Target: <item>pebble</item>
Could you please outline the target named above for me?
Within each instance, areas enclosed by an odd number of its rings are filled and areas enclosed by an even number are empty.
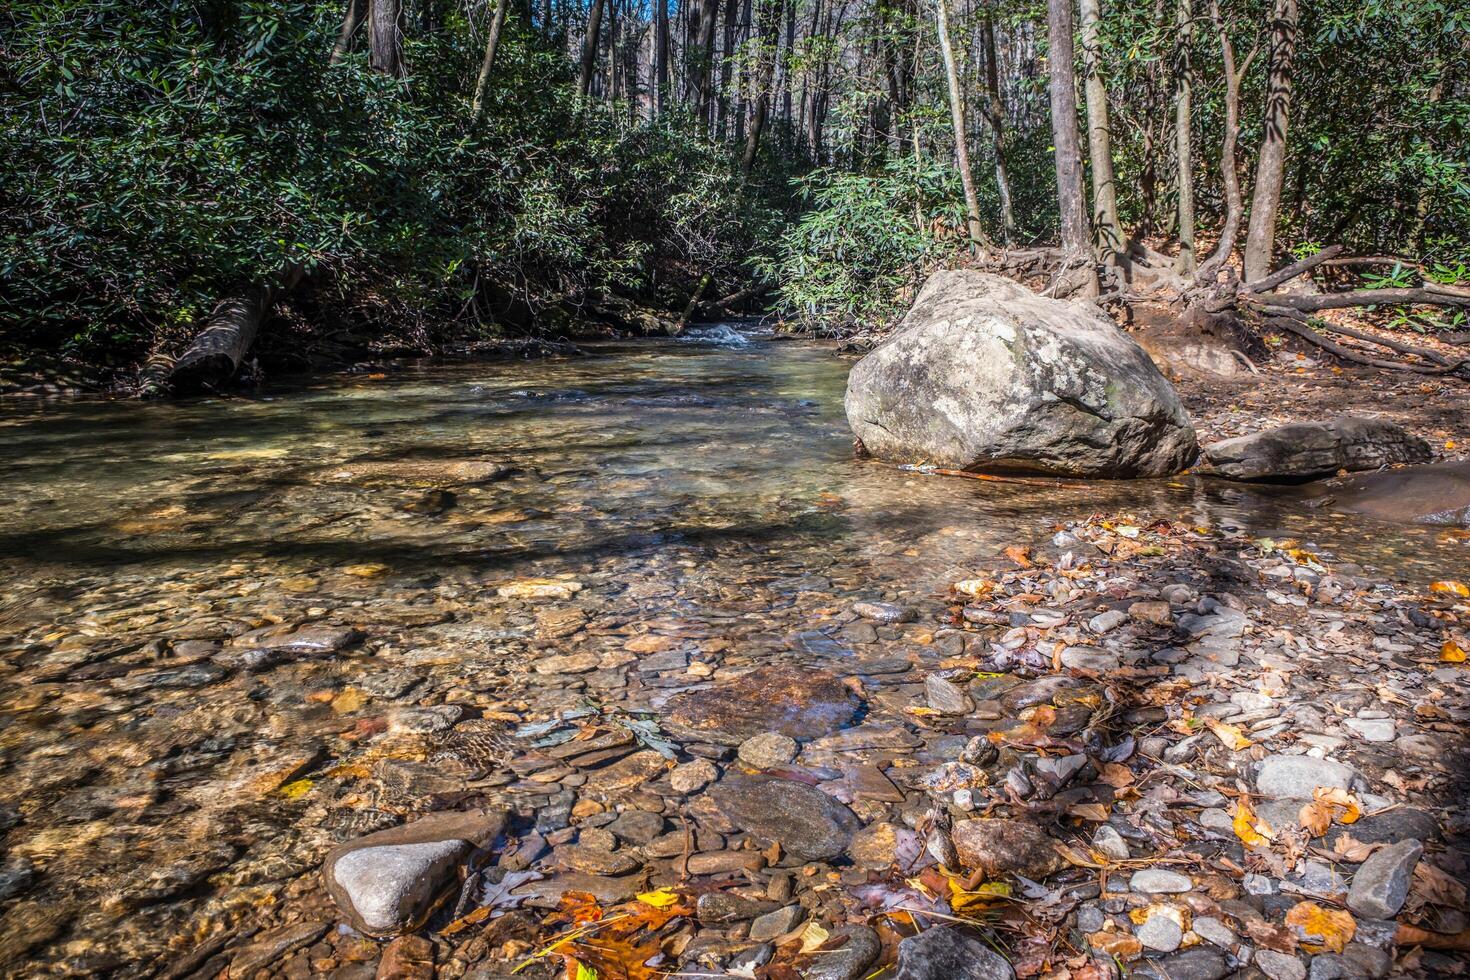
[[[1421,841],[1411,839],[1388,845],[1369,856],[1354,874],[1347,898],[1347,905],[1357,915],[1377,919],[1391,919],[1397,914],[1405,902],[1414,870],[1423,852]]]
[[[1110,632],[1127,622],[1129,618],[1128,613],[1116,609],[1103,612],[1091,618],[1088,622],[1088,629],[1097,634],[1102,635]]]
[[[1145,868],[1133,873],[1129,881],[1129,887],[1132,892],[1143,894],[1175,894],[1187,892],[1193,889],[1193,881],[1187,876],[1168,870],[1156,868]]]
[[[929,929],[899,942],[897,969],[894,980],[1014,980],[1014,971],[1008,962],[979,939],[952,928],[940,926]]]
[[[1356,772],[1349,766],[1332,760],[1315,758],[1309,756],[1271,755],[1262,762],[1256,778],[1257,792],[1268,798],[1300,799],[1311,800],[1315,788],[1322,787],[1349,790],[1356,779]]]
[[[737,751],[737,755],[741,762],[755,769],[764,769],[773,768],[789,764],[795,759],[798,751],[798,744],[794,739],[778,732],[767,732],[752,737],[741,743]]]
[[[973,707],[971,700],[962,688],[950,681],[936,675],[930,675],[925,680],[925,693],[927,706],[940,714],[955,715],[968,713]]]
[[[1236,934],[1219,919],[1213,917],[1206,916],[1193,918],[1191,928],[1199,937],[1217,946],[1228,950],[1232,948],[1238,940]]]
[[[1116,829],[1109,825],[1103,824],[1095,831],[1092,839],[1094,847],[1109,858],[1119,861],[1128,860],[1131,856],[1129,849],[1123,838]]]
[[[733,824],[759,839],[779,843],[785,852],[803,860],[823,860],[836,857],[846,850],[862,823],[847,807],[818,790],[800,783],[779,780],[765,781],[744,778],[726,779],[716,784],[712,794],[712,802]]]
[[[762,941],[775,939],[792,931],[802,924],[806,918],[806,911],[799,905],[789,905],[757,917],[751,924],[749,936],[752,940]]]
[[[1169,916],[1155,911],[1136,931],[1137,939],[1147,948],[1162,952],[1171,952],[1178,948],[1183,938],[1183,932],[1179,923]]]
[[[1257,949],[1251,962],[1272,980],[1306,980],[1307,968],[1297,956],[1266,949]]]
[[[802,955],[799,962],[802,980],[859,980],[867,975],[870,966],[878,957],[881,951],[881,941],[875,931],[863,925],[849,925],[833,930],[822,948]]]
[[[852,612],[865,619],[882,624],[893,624],[909,622],[916,618],[915,611],[911,608],[892,603],[875,601],[863,601],[852,604]]]
[[[691,795],[698,792],[719,776],[718,770],[712,762],[704,759],[697,759],[678,765],[668,774],[671,787],[675,792],[685,795]]]

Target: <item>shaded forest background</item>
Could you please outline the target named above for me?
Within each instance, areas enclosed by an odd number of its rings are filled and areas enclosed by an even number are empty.
[[[1466,282],[1470,236],[1470,7],[1451,1],[1160,0],[1142,4],[935,0],[346,0],[294,3],[257,0],[23,0],[1,13],[0,284],[6,348],[44,349],[124,370],[158,350],[179,350],[222,300],[252,290],[277,312],[278,348],[432,350],[450,339],[662,328],[694,313],[770,308],[801,325],[840,335],[889,323],[927,270],[978,255],[1068,242],[1067,194],[1081,195],[1097,255],[1143,241],[1192,276],[1232,220],[1271,268],[1334,244],[1389,260],[1353,273],[1357,285],[1399,287]],[[1076,178],[1058,181],[1068,151],[1059,111],[1083,134]],[[1460,328],[1463,310],[1405,319],[1419,331]],[[1278,200],[1265,207],[1259,192],[1275,154]]]

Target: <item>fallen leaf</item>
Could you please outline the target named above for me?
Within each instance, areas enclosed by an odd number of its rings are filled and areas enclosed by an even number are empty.
[[[1030,548],[1019,545],[1011,545],[1004,548],[1002,554],[1021,568],[1026,569],[1034,567],[1033,563],[1030,558]]]
[[[809,953],[817,949],[827,942],[830,937],[830,933],[814,920],[810,920],[800,935],[801,941],[801,953]]]
[[[1233,751],[1238,751],[1250,747],[1253,743],[1245,737],[1240,728],[1225,723],[1213,718],[1206,718],[1204,723],[1219,739],[1225,746]]]
[[[573,980],[598,980],[598,975],[597,971],[588,967],[579,961],[572,960],[575,965],[575,971]]]
[[[1447,639],[1442,646],[1441,651],[1440,660],[1444,662],[1451,662],[1455,663],[1467,661],[1467,651],[1452,639]]]
[[[1267,845],[1276,835],[1267,822],[1256,817],[1246,798],[1242,797],[1236,801],[1233,822],[1234,833],[1247,846],[1256,846]]]
[[[1337,788],[1318,787],[1314,790],[1313,801],[1300,808],[1298,815],[1298,823],[1308,830],[1313,837],[1323,836],[1335,821],[1345,825],[1357,822],[1362,812],[1357,798],[1345,790]]]
[[[995,582],[981,577],[959,581],[952,586],[955,591],[973,598],[982,598],[990,594],[995,587]]]
[[[1285,924],[1298,930],[1309,951],[1339,953],[1354,937],[1356,924],[1351,914],[1341,910],[1325,908],[1314,902],[1306,901],[1296,905],[1286,914]]]
[[[1430,592],[1452,594],[1464,597],[1470,597],[1470,588],[1463,582],[1450,580],[1434,581],[1430,586]]]
[[[1109,956],[1113,956],[1126,961],[1138,957],[1142,952],[1142,943],[1135,937],[1127,933],[1119,931],[1117,932],[1098,932],[1088,936],[1089,944],[1095,949]]]
[[[665,908],[678,902],[680,897],[670,889],[664,888],[651,892],[643,893],[636,896],[638,901],[655,908]]]

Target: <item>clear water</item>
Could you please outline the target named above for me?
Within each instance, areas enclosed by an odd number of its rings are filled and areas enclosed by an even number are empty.
[[[935,594],[1010,544],[1045,539],[1060,522],[1108,513],[1297,538],[1335,561],[1359,563],[1389,577],[1422,582],[1463,561],[1463,544],[1434,529],[1376,526],[1305,509],[1290,491],[1259,492],[1198,479],[1037,487],[922,476],[855,459],[840,405],[848,364],[823,346],[770,340],[720,324],[675,340],[605,344],[576,359],[413,368],[386,376],[333,378],[234,398],[148,404],[88,401],[0,406],[0,807],[7,861],[25,861],[34,879],[0,910],[0,972],[106,974],[181,953],[287,895],[288,883],[314,873],[326,846],[369,828],[352,823],[362,790],[319,775],[362,752],[357,726],[413,703],[509,704],[535,718],[580,696],[517,686],[538,634],[532,611],[494,596],[497,585],[515,577],[567,575],[590,586],[578,599],[601,624],[673,622],[687,635],[732,635],[779,650],[780,638],[859,597]],[[203,685],[131,684],[138,671],[170,668],[181,640],[215,640],[265,626],[313,621],[360,624],[369,637],[366,654],[310,659]],[[353,706],[325,699],[382,671],[425,675],[424,687]],[[498,460],[514,472],[483,485],[446,484],[435,468],[447,460]],[[260,791],[261,780],[311,757],[317,782],[301,797]],[[415,505],[433,487],[453,489],[456,506],[431,514]]]

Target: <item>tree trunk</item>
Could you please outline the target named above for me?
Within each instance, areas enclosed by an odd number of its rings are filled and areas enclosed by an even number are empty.
[[[581,59],[581,66],[577,91],[578,97],[584,99],[588,96],[595,67],[600,39],[601,22],[606,0],[592,0]]]
[[[1270,65],[1263,125],[1264,132],[1257,170],[1244,255],[1244,278],[1248,283],[1269,273],[1274,253],[1275,226],[1280,203],[1287,146],[1287,130],[1290,108],[1298,18],[1297,0],[1274,0]]]
[[[985,242],[985,237],[981,227],[978,202],[970,166],[967,144],[964,103],[950,37],[947,10],[947,0],[935,0],[936,4],[938,38],[943,59],[949,98],[950,110],[955,146],[956,163],[960,174],[966,203],[969,236],[974,243]]]
[[[769,113],[775,69],[776,52],[781,24],[786,5],[791,0],[764,0],[758,6],[758,16],[761,38],[758,87],[753,114],[747,134],[741,161],[742,174],[748,175],[752,170]]]
[[[367,0],[348,0],[347,8],[339,35],[328,62],[333,65],[340,63],[351,50],[352,41],[367,12]]]
[[[1049,91],[1053,133],[1055,170],[1058,190],[1061,239],[1064,251],[1071,256],[1088,252],[1088,224],[1083,194],[1080,140],[1078,129],[1074,65],[1073,24],[1070,0],[1048,0],[1048,49]]]
[[[710,124],[713,80],[714,40],[719,13],[719,5],[717,0],[706,0],[701,7],[702,17],[700,27],[696,106],[702,131],[708,132]]]
[[[509,0],[496,0],[495,7],[487,38],[486,45],[472,103],[471,113],[472,119],[477,121],[482,116],[484,99],[488,91],[490,76],[509,4]]]
[[[986,109],[992,136],[997,186],[1001,215],[1003,240],[1007,246],[1013,244],[1015,235],[1015,222],[1006,161],[1005,113],[999,85],[999,70],[992,12],[987,7],[982,26],[982,37],[985,50],[987,98]]]
[[[1105,267],[1120,272],[1125,261],[1125,248],[1118,216],[1106,88],[1102,77],[1099,30],[1100,12],[1099,0],[1079,0],[1083,56],[1093,208],[1094,232],[1099,259]],[[1122,280],[1119,276],[1113,285],[1121,288]]]
[[[1190,46],[1192,35],[1192,18],[1191,0],[1177,0],[1175,70],[1176,92],[1175,121],[1175,141],[1177,176],[1177,207],[1178,237],[1180,245],[1178,272],[1189,276],[1195,272],[1195,218],[1191,145],[1192,119],[1192,70]]]
[[[370,0],[369,24],[370,34],[370,66],[373,70],[395,77],[403,77],[405,70],[402,54],[399,23],[401,16],[401,0]]]
[[[1214,284],[1219,272],[1229,260],[1237,238],[1243,213],[1243,197],[1240,184],[1236,154],[1239,131],[1239,85],[1251,58],[1247,55],[1247,65],[1237,71],[1233,47],[1225,21],[1221,17],[1218,0],[1210,0],[1210,14],[1220,39],[1225,84],[1224,107],[1224,130],[1220,160],[1220,166],[1225,207],[1225,216],[1220,238],[1215,250],[1200,268],[1198,278],[1202,284]]]
[[[194,392],[227,381],[238,371],[253,345],[261,323],[277,301],[299,281],[302,271],[301,266],[291,265],[274,285],[257,286],[242,294],[222,301],[187,349],[167,370],[167,384],[159,384],[162,362],[151,361],[145,371],[139,394],[146,398],[170,390],[176,393]]]
[[[656,114],[662,114],[667,108],[669,89],[669,72],[668,68],[669,42],[668,0],[653,0],[655,27],[654,54],[654,105]]]

